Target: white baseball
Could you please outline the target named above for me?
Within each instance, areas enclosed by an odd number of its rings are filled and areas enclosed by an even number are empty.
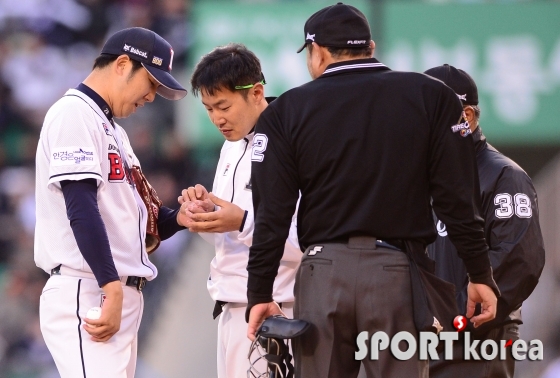
[[[86,314],[86,318],[94,320],[100,318],[102,309],[100,308],[102,307],[93,307],[89,309]],[[87,324],[91,327],[95,327],[97,326],[91,325],[89,323]]]

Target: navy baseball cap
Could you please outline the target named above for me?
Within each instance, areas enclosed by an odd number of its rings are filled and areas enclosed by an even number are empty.
[[[132,59],[141,62],[142,65],[160,85],[156,92],[163,97],[170,100],[179,100],[186,96],[187,92],[171,75],[172,64],[174,52],[170,44],[155,32],[141,27],[132,27],[117,32],[108,39],[102,49],[101,55],[119,55],[126,54]]]
[[[305,42],[297,52],[299,53],[309,44],[315,42],[320,46],[340,48],[356,48],[369,46],[371,39],[371,33],[369,24],[364,14],[354,7],[340,2],[336,4],[322,9],[313,14],[306,22],[304,28],[304,34]]]
[[[447,64],[435,67],[427,70],[424,73],[442,81],[455,92],[464,105],[478,105],[478,93],[476,84],[470,75],[464,71]]]

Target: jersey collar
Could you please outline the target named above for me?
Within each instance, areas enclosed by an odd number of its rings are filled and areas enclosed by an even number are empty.
[[[343,61],[330,64],[324,72],[319,78],[335,75],[342,73],[361,71],[384,70],[390,70],[388,67],[374,58],[368,58],[364,59],[359,59]]]
[[[96,92],[92,89],[83,83],[80,83],[75,89],[83,93],[93,100],[103,112],[107,118],[114,127],[113,115],[111,110],[109,106],[105,100]]]

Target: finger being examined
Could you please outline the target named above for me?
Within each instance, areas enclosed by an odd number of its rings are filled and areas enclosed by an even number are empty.
[[[217,215],[213,212],[207,213],[208,212],[204,212],[202,213],[192,213],[192,214],[191,218],[195,221],[200,222],[208,222],[213,221],[217,219]]]

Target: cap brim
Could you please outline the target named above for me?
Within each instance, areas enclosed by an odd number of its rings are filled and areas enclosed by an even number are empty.
[[[297,52],[298,53],[299,53],[307,46],[308,42],[304,42],[304,43]]]
[[[160,85],[157,90],[157,93],[161,96],[169,100],[179,100],[183,98],[187,95],[188,91],[181,86],[169,73],[160,69],[142,63],[143,66],[150,74]]]

